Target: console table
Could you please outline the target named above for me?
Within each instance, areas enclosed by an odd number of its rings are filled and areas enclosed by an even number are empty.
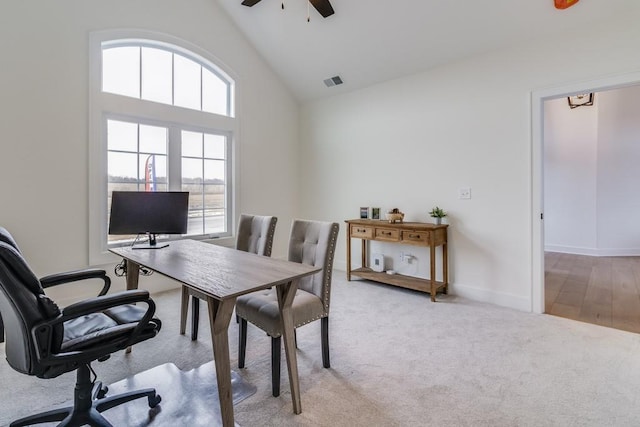
[[[440,290],[446,294],[448,286],[447,225],[414,222],[392,223],[382,220],[354,219],[345,221],[348,227],[347,238],[347,280],[351,281],[351,275],[378,282],[429,293],[432,301],[436,302],[435,295]],[[428,247],[430,248],[430,278],[426,279],[398,274],[388,274],[384,272],[376,272],[367,267],[368,240]],[[351,238],[361,239],[362,245],[361,268],[352,269],[351,262]],[[442,281],[436,281],[436,250],[437,246],[442,246]]]

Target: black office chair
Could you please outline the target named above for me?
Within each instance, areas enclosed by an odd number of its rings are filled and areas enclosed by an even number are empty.
[[[156,407],[162,399],[152,388],[105,397],[108,389],[99,382],[91,379],[91,361],[106,361],[112,353],[155,336],[161,328],[161,322],[154,318],[155,305],[145,290],[129,291],[106,295],[110,285],[110,279],[103,270],[89,269],[51,275],[38,280],[23,258],[13,238],[4,228],[0,227],[0,312],[4,320],[6,340],[5,347],[7,360],[11,367],[19,372],[45,379],[54,378],[64,373],[76,370],[77,374],[73,406],[53,410],[14,421],[11,427],[61,421],[59,426],[78,426],[88,424],[92,426],[106,427],[111,425],[100,413],[113,407],[146,396],[150,408]],[[44,292],[43,288],[86,279],[101,279],[104,284],[99,296],[78,302],[61,309]],[[142,303],[146,305],[146,309],[133,304]]]

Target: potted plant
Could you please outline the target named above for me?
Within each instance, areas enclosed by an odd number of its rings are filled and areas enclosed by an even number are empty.
[[[429,213],[431,217],[435,218],[435,223],[437,224],[441,224],[442,218],[447,216],[447,214],[444,210],[437,206],[436,205]]]

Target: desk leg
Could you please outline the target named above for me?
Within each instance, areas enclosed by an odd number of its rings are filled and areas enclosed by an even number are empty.
[[[126,290],[133,290],[138,289],[139,274],[140,266],[136,263],[129,260],[125,260],[126,272]],[[131,353],[131,345],[125,349],[125,353]]]
[[[295,332],[293,324],[292,309],[292,304],[298,285],[298,280],[277,287],[278,301],[282,319],[283,329],[284,344],[292,398],[293,410],[296,415],[302,413],[301,403],[295,340]]]
[[[129,260],[125,260],[126,270],[126,290],[138,289],[139,271],[140,267],[139,264],[133,262]]]
[[[228,338],[228,328],[233,310],[235,305],[235,298],[219,301],[211,297],[207,297],[210,326],[213,346],[213,350],[220,404],[222,422],[224,427],[234,427],[234,415],[231,382],[231,373]]]

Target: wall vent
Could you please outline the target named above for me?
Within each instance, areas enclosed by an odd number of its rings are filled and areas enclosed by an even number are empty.
[[[343,84],[343,81],[340,76],[335,76],[324,80],[324,84],[328,87],[330,87],[338,85]]]

